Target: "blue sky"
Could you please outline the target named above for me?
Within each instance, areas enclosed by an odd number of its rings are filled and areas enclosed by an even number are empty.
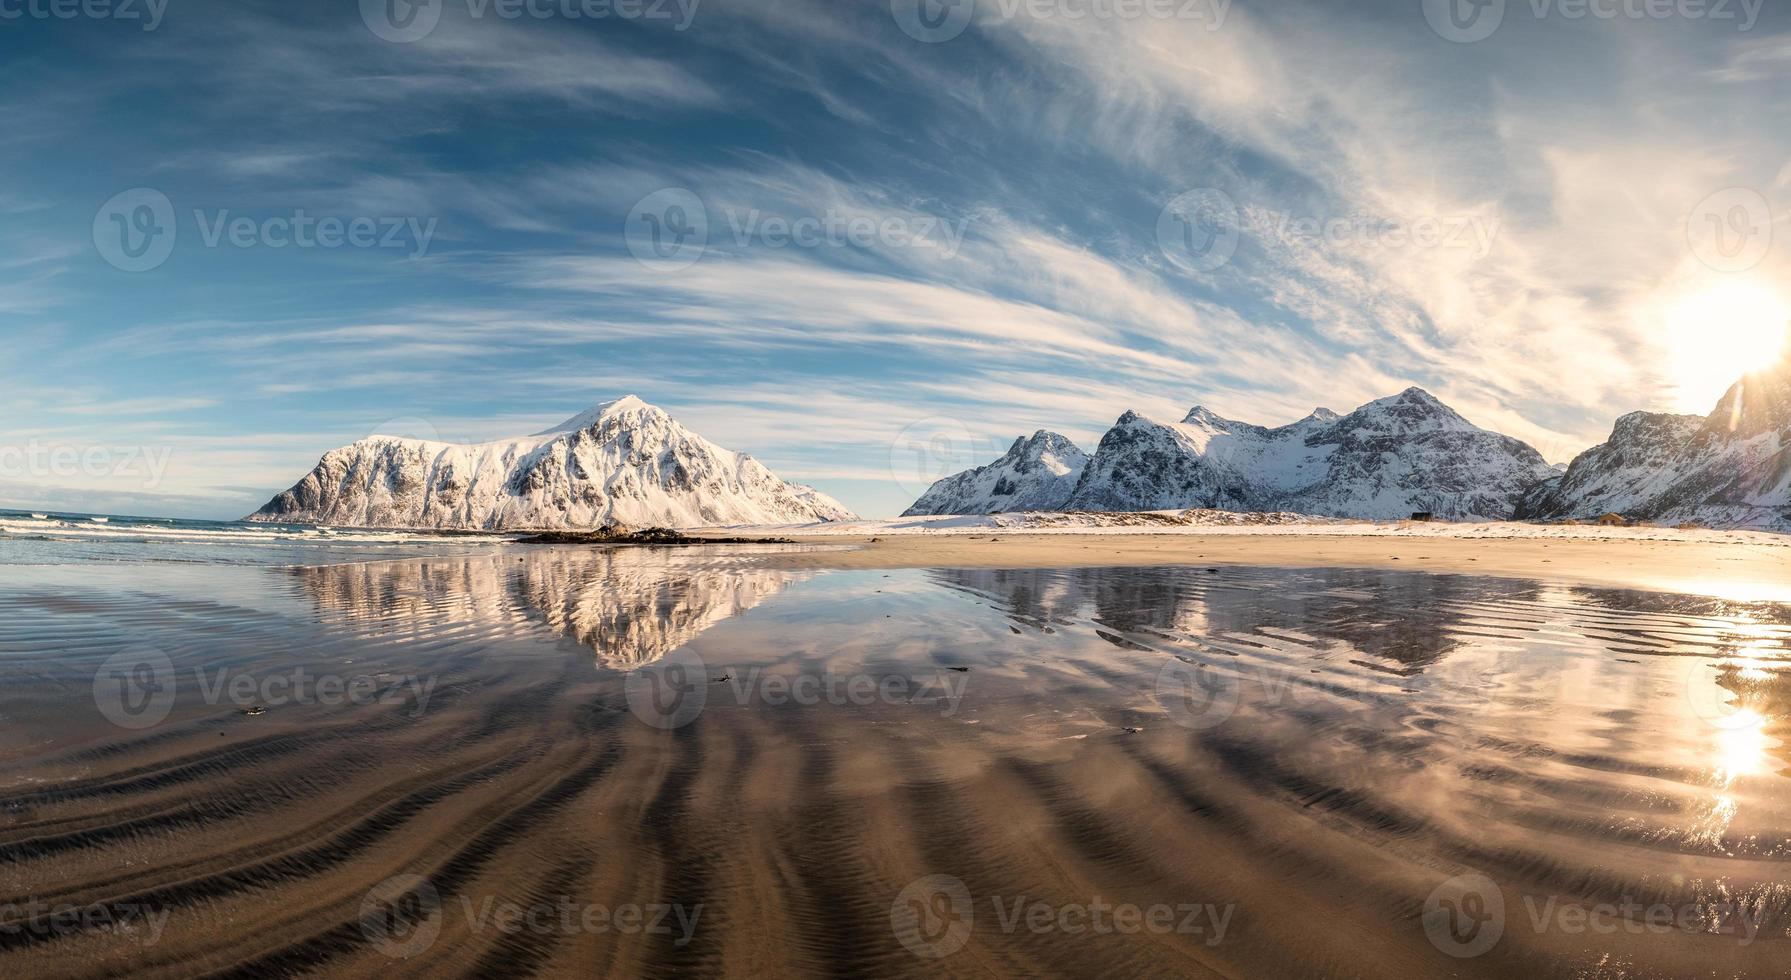
[[[324,450],[378,431],[469,441],[540,429],[624,392],[658,403],[696,430],[874,516],[900,511],[933,475],[995,456],[1016,435],[1051,427],[1090,447],[1123,410],[1177,420],[1194,404],[1267,425],[1424,385],[1478,423],[1518,436],[1564,462],[1631,409],[1706,411],[1729,379],[1759,362],[1758,322],[1782,320],[1791,29],[1787,10],[1738,1],[1507,0],[1489,37],[1453,39],[1436,3],[1084,0],[920,0],[949,39],[921,41],[914,0],[620,0],[435,0],[403,29],[383,4],[93,0],[102,17],[35,0],[0,0],[0,380],[0,505],[234,518],[300,477]],[[707,235],[666,259],[650,250],[653,225]]]

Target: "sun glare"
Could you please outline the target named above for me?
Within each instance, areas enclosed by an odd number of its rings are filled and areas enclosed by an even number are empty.
[[[1776,291],[1759,282],[1745,281],[1722,284],[1690,294],[1673,307],[1668,317],[1670,363],[1666,372],[1674,379],[1679,410],[1702,415],[1710,412],[1724,392],[1747,372],[1773,362],[1785,349],[1791,309]]]

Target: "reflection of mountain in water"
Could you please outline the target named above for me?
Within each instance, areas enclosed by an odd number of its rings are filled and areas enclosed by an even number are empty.
[[[809,574],[760,567],[750,555],[714,555],[703,549],[620,549],[535,551],[530,553],[300,568],[293,572],[327,619],[370,636],[413,636],[419,640],[448,633],[499,636],[522,627],[544,625],[593,649],[599,665],[626,670],[656,661],[728,618],[744,612]]]
[[[689,551],[617,549],[590,556],[568,556],[556,552],[547,560],[523,564],[513,586],[521,598],[557,630],[594,649],[603,665],[628,670],[655,662],[726,619],[738,615],[807,576],[803,573],[760,567],[749,559],[697,555]]]
[[[1001,604],[1015,618],[1035,625],[1089,619],[1100,627],[1126,634],[1163,633],[1205,637],[1295,632],[1322,641],[1346,645],[1353,654],[1380,659],[1402,668],[1422,667],[1438,661],[1457,645],[1462,604],[1475,590],[1461,578],[1358,570],[1324,570],[1307,574],[1279,571],[1273,580],[1257,580],[1246,571],[1208,573],[1200,569],[1108,568],[1000,570],[957,569],[936,572],[940,583],[984,595]]]

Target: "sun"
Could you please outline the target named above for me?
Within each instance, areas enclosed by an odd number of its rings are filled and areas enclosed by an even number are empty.
[[[1774,362],[1785,349],[1791,309],[1777,291],[1758,281],[1725,282],[1687,295],[1671,307],[1667,317],[1669,362],[1666,373],[1674,382],[1679,410],[1699,414],[1709,413],[1725,391],[1745,374]]]

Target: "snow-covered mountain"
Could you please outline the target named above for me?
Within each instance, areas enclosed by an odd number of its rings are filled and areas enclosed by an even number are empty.
[[[1180,423],[1161,423],[1128,411],[1105,436],[1067,506],[1073,510],[1146,510],[1191,507],[1255,511],[1287,511],[1332,516],[1390,520],[1425,511],[1446,519],[1502,519],[1510,517],[1523,490],[1556,474],[1533,448],[1518,440],[1474,426],[1423,389],[1415,388],[1372,402],[1342,417],[1322,408],[1294,423],[1274,429],[1232,421],[1197,406]]]
[[[1711,526],[1791,530],[1791,405],[1791,360],[1785,360],[1734,384],[1707,418],[1634,414],[1620,418],[1610,440],[1575,459],[1566,475],[1527,494],[1519,515],[1541,519],[1596,516],[1608,512],[1664,523],[1698,522]]]
[[[1422,389],[1411,388],[1401,394],[1371,402],[1343,417],[1323,407],[1293,424],[1271,428],[1226,419],[1204,408],[1194,407],[1181,422],[1161,422],[1127,411],[1105,435],[1061,506],[1004,507],[992,496],[974,492],[1005,476],[1025,441],[994,464],[947,478],[927,493],[908,513],[987,513],[991,508],[1127,511],[1203,508],[1236,511],[1287,511],[1330,516],[1383,519],[1404,518],[1421,511],[1452,519],[1509,519],[1523,490],[1558,475],[1533,448],[1515,439],[1478,428]]]
[[[1520,501],[1516,517],[1550,519],[1582,514],[1594,517],[1607,513],[1628,511],[1665,486],[1649,487],[1652,482],[1669,481],[1674,457],[1706,421],[1698,416],[1637,412],[1618,418],[1608,441],[1577,456],[1560,476],[1535,485]]]
[[[247,519],[257,521],[362,526],[479,529],[591,528],[611,523],[639,526],[691,527],[712,525],[804,523],[848,519],[855,516],[836,501],[807,486],[786,483],[749,456],[725,450],[683,427],[667,413],[631,395],[593,408],[544,433],[480,444],[463,445],[377,435],[327,453],[309,475]]]
[[[1065,436],[1041,429],[1032,436],[1017,438],[1008,451],[994,462],[949,476],[933,484],[902,516],[953,514],[983,514],[1020,511],[1060,511],[1075,489],[1090,457]]]

